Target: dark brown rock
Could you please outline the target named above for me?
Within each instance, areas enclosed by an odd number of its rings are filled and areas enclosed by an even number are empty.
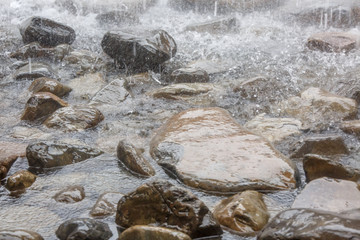
[[[85,192],[83,187],[81,186],[71,186],[57,193],[56,194],[54,197],[55,201],[59,202],[68,203],[73,203],[82,201],[85,197]]]
[[[6,177],[7,174],[9,170],[15,161],[20,157],[24,157],[26,154],[26,150],[27,144],[8,142],[0,141],[0,180]]]
[[[108,224],[96,220],[84,218],[74,218],[62,223],[56,231],[56,236],[61,240],[90,240],[88,239],[97,240],[106,240],[110,239],[113,234],[112,233],[108,225]]]
[[[360,239],[360,219],[347,218],[341,215],[335,213],[309,209],[290,209],[280,213],[269,222],[257,237],[258,240],[292,240],[296,239],[307,240],[339,240]]]
[[[142,225],[155,224],[158,226],[179,230],[187,234],[193,238],[217,235],[222,234],[222,230],[213,218],[211,213],[204,203],[191,193],[184,189],[174,186],[168,182],[164,181],[157,181],[145,184],[136,189],[135,191],[126,195],[119,200],[116,217],[116,223],[121,226],[127,228],[136,225]]]
[[[30,121],[41,120],[45,118],[57,110],[57,109],[68,106],[68,104],[55,95],[51,93],[47,92],[39,92],[41,93],[36,93],[31,96],[27,102],[25,110],[21,118],[21,120],[26,120]]]
[[[155,175],[155,171],[149,162],[145,159],[140,151],[132,145],[126,142],[122,141],[120,141],[117,147],[117,156],[120,161],[127,167],[132,171],[138,174],[148,177]]]
[[[62,166],[79,162],[83,161],[89,158],[95,157],[101,155],[103,152],[99,150],[84,146],[77,145],[73,145],[57,142],[49,142],[46,141],[30,144],[29,144],[26,150],[26,154],[30,167],[43,168],[49,168]]]
[[[62,24],[49,19],[44,18],[40,17],[31,17],[22,23],[20,27],[20,32],[22,36],[23,40],[25,44],[33,42],[39,42],[41,46],[49,47],[53,47],[62,44],[71,44],[75,40],[76,36],[75,31],[71,28]]]
[[[161,166],[175,174],[186,185],[208,191],[223,192],[236,192],[246,190],[275,190],[296,188],[296,168],[290,160],[273,148],[271,144],[263,138],[250,132],[237,123],[226,110],[219,108],[199,108],[184,111],[170,118],[158,131],[151,141],[150,146],[150,152],[152,156]]]
[[[360,169],[349,166],[343,163],[339,160],[329,158],[313,154],[309,154],[305,156],[303,161],[303,165],[306,177],[306,181],[308,182],[318,178],[327,177],[352,181],[356,181],[360,180]]]
[[[34,183],[36,179],[36,175],[35,175],[30,172],[26,170],[21,170],[19,171],[18,171],[7,179],[6,188],[11,191],[23,190],[29,187]]]
[[[267,208],[263,200],[262,194],[258,192],[254,191],[244,191],[233,196],[229,198],[222,200],[215,208],[213,212],[214,216],[220,224],[225,226],[233,230],[238,231],[244,233],[250,233],[261,230],[266,224],[269,218],[269,213],[267,212]]]
[[[324,32],[322,33],[318,33],[313,35],[308,39],[307,46],[312,50],[318,50],[326,52],[347,52],[355,48],[356,48],[357,40],[357,36],[348,33],[336,32]]]
[[[59,97],[62,97],[66,95],[72,90],[71,88],[67,86],[62,84],[56,80],[48,78],[42,77],[44,78],[39,78],[34,80],[32,84],[30,85],[29,90],[30,91],[35,93],[40,92],[49,92]]]
[[[94,127],[100,123],[104,118],[103,114],[99,110],[94,107],[88,106],[70,106],[72,107],[67,107],[59,109],[52,114],[44,123],[47,127],[51,128],[60,129],[64,131],[82,131],[82,130]]]
[[[15,52],[10,55],[11,58],[15,58],[21,60],[26,60],[29,58],[49,58],[56,61],[57,60],[62,60],[71,50],[71,46],[67,44],[62,44],[57,46],[53,48],[47,48],[43,47],[37,42],[33,42],[31,43],[26,45],[22,47]]]
[[[102,218],[113,214],[116,212],[117,205],[119,201],[123,195],[122,193],[114,192],[109,192],[101,195],[98,199],[96,203],[93,207],[90,213],[92,217]]]
[[[209,77],[208,73],[204,70],[199,68],[185,67],[187,68],[181,68],[173,71],[171,74],[170,79],[171,77],[171,82],[178,83],[188,83],[203,82],[207,82],[209,81]]]
[[[342,180],[338,179],[324,178],[321,178],[310,181],[305,187],[296,198],[293,203],[292,208],[308,208],[336,212],[338,213],[352,209],[360,208],[360,192],[359,185],[352,181]]]
[[[161,227],[151,226],[140,225],[136,225],[127,229],[119,235],[119,240],[146,240],[150,239],[163,240],[191,240],[191,238],[186,234],[182,232],[171,229]]]
[[[145,36],[139,36],[123,32],[107,32],[103,38],[101,45],[104,52],[114,59],[123,67],[135,72],[141,72],[149,70],[154,70],[158,71],[160,65],[171,58],[176,55],[177,47],[175,41],[166,31],[160,30],[151,32]]]
[[[343,138],[341,136],[333,135],[318,135],[320,136],[315,136],[309,137],[305,139],[303,144],[293,153],[291,157],[294,158],[300,158],[307,154],[314,154],[326,156],[329,156],[341,154],[349,154],[349,151],[347,147],[344,142]]]
[[[18,80],[32,80],[38,78],[44,77],[53,78],[57,78],[57,74],[48,64],[42,63],[30,63],[18,69],[15,74],[15,79]]]
[[[7,230],[0,230],[0,239],[3,240],[44,240],[42,236],[35,232],[21,229],[11,229]]]

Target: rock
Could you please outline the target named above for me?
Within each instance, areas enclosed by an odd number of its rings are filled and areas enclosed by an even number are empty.
[[[55,201],[59,202],[68,203],[73,203],[82,201],[85,197],[85,194],[84,187],[80,186],[71,186],[57,193],[56,194],[54,197]]]
[[[29,91],[30,91],[34,93],[43,92],[49,92],[59,97],[62,97],[68,94],[72,90],[71,88],[67,86],[62,84],[56,80],[44,77],[36,79],[35,79],[31,85],[30,84]]]
[[[297,197],[293,203],[292,208],[308,208],[329,211],[336,212],[340,212],[356,208],[360,208],[360,190],[357,183],[351,181],[334,179],[328,178],[321,178],[309,182]]]
[[[215,34],[227,33],[236,28],[237,26],[237,21],[236,17],[222,17],[224,18],[219,18],[204,22],[200,23],[196,23],[188,26],[184,29],[187,31],[205,32]]]
[[[223,192],[236,192],[246,190],[279,190],[295,188],[296,184],[296,169],[290,160],[273,148],[273,146],[263,138],[252,133],[240,126],[230,115],[227,111],[219,108],[200,108],[198,109],[191,109],[180,113],[170,118],[166,124],[160,128],[150,143],[150,152],[152,157],[157,160],[160,165],[174,173],[186,185],[208,191]]]
[[[360,134],[360,120],[353,120],[351,121],[346,121],[342,122],[340,126],[341,130],[342,130],[346,133],[353,134],[359,136]]]
[[[18,229],[14,229],[9,230],[1,230],[0,233],[0,239],[5,240],[44,240],[42,236],[35,232],[26,230]]]
[[[19,171],[18,171],[7,179],[6,188],[11,191],[23,190],[29,187],[34,183],[36,179],[36,175],[35,175],[30,172],[26,170],[21,170]]]
[[[39,139],[43,140],[48,139],[52,137],[52,134],[48,133],[46,133],[38,129],[33,127],[31,128],[27,127],[17,126],[12,129],[11,137],[26,140],[31,140],[35,139],[39,140]],[[23,148],[26,149],[27,145]],[[25,150],[24,151],[25,154]]]
[[[194,98],[194,96],[199,95],[203,95],[215,89],[215,85],[208,83],[177,83],[179,84],[174,84],[158,89],[155,90],[150,93],[154,98],[163,98],[177,100],[187,100],[190,98]]]
[[[219,62],[212,61],[208,60],[200,60],[193,62],[186,66],[188,68],[200,68],[207,72],[208,73],[210,77],[216,75],[222,74],[228,71],[230,67],[223,63]]]
[[[293,118],[276,118],[266,117],[265,114],[260,114],[256,116],[256,117],[245,124],[244,127],[257,133],[261,135],[267,139],[271,142],[278,142],[283,140],[289,136],[297,135],[301,134],[301,130],[303,129],[301,121]]]
[[[337,32],[321,32],[323,33],[318,33],[313,35],[308,39],[307,46],[312,50],[319,50],[325,52],[347,52],[351,50],[356,48],[357,42],[357,36],[349,33]]]
[[[177,47],[175,41],[165,30],[161,30],[151,32],[145,36],[138,36],[123,32],[109,32],[105,34],[101,43],[102,48],[104,52],[117,61],[117,63],[131,71],[138,72],[153,70],[158,71],[160,65],[171,58],[176,55]]]
[[[101,240],[106,240],[110,239],[113,234],[112,233],[108,225],[108,224],[101,222],[97,220],[84,218],[73,218],[61,224],[56,231],[56,236],[61,240],[77,239],[80,240],[92,239]]]
[[[360,239],[360,219],[350,219],[334,213],[310,209],[290,209],[282,212],[272,219],[272,220],[260,233],[257,238],[259,240],[291,240],[295,239],[310,240],[337,240]]]
[[[27,144],[8,142],[0,141],[0,180],[6,177],[7,174],[9,170],[15,161],[20,157],[25,157]]]
[[[203,202],[190,192],[184,189],[175,186],[166,181],[159,181],[143,184],[133,192],[128,194],[121,198],[118,204],[116,218],[116,223],[121,226],[127,228],[136,225],[143,225],[154,224],[160,227],[165,227],[182,231],[193,238],[218,235],[222,234],[221,228],[213,219],[212,214]]]
[[[342,77],[337,81],[335,81],[330,89],[333,92],[341,96],[342,96],[354,99],[357,103],[360,103],[360,69],[356,68],[355,70],[347,72],[344,77]]]
[[[117,156],[120,161],[128,168],[132,171],[143,176],[149,177],[155,175],[155,171],[149,162],[145,159],[140,151],[132,145],[126,142],[122,141],[120,141],[117,147]]]
[[[126,9],[123,9],[119,10],[115,10],[104,13],[99,14],[96,16],[96,20],[101,24],[108,24],[117,25],[126,24],[136,23],[140,22],[138,16],[133,13],[135,12],[132,12]]]
[[[108,192],[101,195],[93,207],[90,213],[91,216],[94,217],[102,218],[107,216],[112,215],[116,212],[116,208],[119,201],[123,195],[122,193],[114,192]]]
[[[159,240],[191,240],[191,238],[186,234],[182,232],[174,230],[161,227],[151,226],[140,225],[136,225],[127,229],[119,235],[119,240],[135,240],[133,239],[140,240],[154,239]]]
[[[60,99],[60,98],[53,94],[48,92],[40,92],[32,95],[27,102],[25,110],[21,118],[21,120],[25,120],[32,121],[45,119],[48,116],[57,110],[57,109],[68,106],[68,103]]]
[[[355,27],[360,21],[360,15],[357,13],[358,9],[358,4],[353,4],[356,2],[352,2],[351,5],[347,4],[345,1],[337,0],[333,0],[326,3],[324,2],[317,2],[309,1],[295,2],[295,0],[287,1],[288,5],[292,5],[290,13],[297,22],[303,26],[310,26],[308,25],[319,26],[319,24],[321,28],[348,28]],[[296,8],[294,8],[294,4],[298,4]]]
[[[219,14],[224,14],[238,12],[248,13],[257,10],[264,10],[279,6],[279,2],[274,0],[252,0],[254,1],[243,0],[238,1],[220,0],[170,0],[168,4],[172,7],[176,9],[186,11],[184,10],[198,11],[202,13],[209,13],[214,14],[216,6],[216,12]]]
[[[283,112],[300,120],[301,120],[305,128],[312,127],[323,127],[327,125],[331,122],[338,122],[344,120],[350,119],[355,117],[357,113],[357,104],[355,100],[339,96],[318,88],[312,87],[301,93],[301,97],[293,97],[281,103],[280,106]]]
[[[123,102],[129,94],[127,90],[125,89],[124,84],[124,80],[116,79],[111,82],[95,94],[95,95],[91,100],[90,104],[93,105],[105,104],[110,105],[119,105],[119,103]]]
[[[29,144],[26,150],[26,154],[30,167],[43,168],[49,168],[62,166],[79,162],[86,160],[86,159],[95,157],[100,155],[104,152],[89,147],[77,145],[73,145],[57,142],[44,141],[36,143]]]
[[[303,161],[303,165],[306,177],[306,181],[308,182],[318,178],[327,177],[352,181],[360,181],[360,168],[355,168],[344,163],[339,160],[329,158],[313,154],[306,154]]]
[[[204,82],[208,82],[209,80],[209,76],[207,72],[205,70],[198,68],[184,67],[186,68],[183,68],[177,69],[172,72],[170,77],[171,81],[171,82],[178,83],[187,83]]]
[[[44,18],[40,17],[31,17],[22,23],[20,27],[20,33],[22,37],[25,44],[33,42],[39,42],[40,45],[46,47],[52,47],[56,46],[60,44],[72,44],[76,37],[75,31],[71,28],[67,26],[49,19]]]
[[[320,135],[316,136],[312,136],[305,139],[304,140],[303,144],[293,153],[291,157],[294,158],[300,158],[307,154],[314,154],[326,156],[330,156],[340,154],[349,154],[349,151],[342,137],[337,135]]]
[[[215,208],[213,212],[214,216],[220,224],[229,228],[233,230],[238,231],[244,233],[250,233],[261,230],[266,224],[268,220],[270,215],[267,211],[267,208],[263,200],[262,194],[255,191],[244,191],[233,196],[229,198],[222,200]]]
[[[44,77],[53,78],[57,78],[57,74],[48,64],[42,63],[32,63],[24,66],[18,69],[15,74],[15,79],[18,80],[25,80],[23,79],[32,80],[38,78]]]
[[[94,107],[88,106],[70,106],[72,107],[67,107],[59,109],[52,114],[43,124],[49,128],[60,129],[64,131],[80,131],[97,126],[104,118],[103,114],[99,110]]]
[[[70,97],[72,97],[76,99],[77,100],[84,100],[88,101],[89,100],[99,91],[106,85],[106,82],[101,73],[97,73],[93,74],[87,74],[81,77],[73,79],[68,84],[73,90],[70,95]]]
[[[88,73],[95,73],[103,69],[104,63],[103,59],[97,54],[87,50],[75,50],[65,57],[64,60],[66,63],[72,65],[72,67],[76,68],[77,71],[77,75],[82,75]]]
[[[53,60],[58,61],[62,60],[71,50],[71,46],[67,44],[62,44],[57,46],[53,48],[45,48],[41,46],[38,42],[33,42],[31,43],[26,45],[22,47],[15,52],[10,55],[11,58],[15,58],[19,60],[26,60],[30,58],[49,58]]]

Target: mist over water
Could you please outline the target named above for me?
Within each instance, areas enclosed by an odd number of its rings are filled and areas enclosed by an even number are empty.
[[[162,29],[168,32],[177,42],[177,53],[161,71],[165,72],[200,60],[213,62],[221,71],[211,76],[210,81],[222,88],[218,98],[211,106],[218,106],[227,109],[239,123],[244,124],[260,113],[265,113],[271,116],[280,116],[277,104],[286,99],[299,93],[311,86],[331,90],[338,81],[349,78],[354,78],[359,74],[360,60],[359,50],[354,50],[347,53],[327,53],[309,50],[306,45],[309,36],[315,33],[325,31],[346,31],[360,36],[359,27],[355,26],[346,29],[334,27],[324,19],[330,19],[330,15],[323,13],[318,22],[305,25],[295,20],[293,15],[307,9],[334,6],[335,10],[339,1],[331,0],[312,1],[308,0],[274,1],[273,5],[263,9],[224,14],[214,6],[214,10],[204,13],[195,9],[188,11],[179,11],[169,7],[167,0],[159,0],[155,5],[151,5],[149,0],[144,0],[142,7],[138,7],[139,22],[133,23],[100,24],[96,19],[98,15],[112,10],[125,8],[131,0],[125,0],[125,6],[121,1],[113,0],[100,1],[90,0],[59,1],[55,0],[0,0],[0,100],[0,141],[13,141],[18,130],[34,128],[48,135],[48,139],[61,140],[84,143],[109,150],[108,141],[115,147],[119,139],[128,138],[144,148],[148,159],[148,143],[155,131],[171,116],[180,111],[197,105],[151,99],[144,94],[134,93],[135,97],[127,99],[121,109],[107,109],[105,121],[97,128],[85,132],[65,133],[58,131],[52,131],[40,125],[32,126],[19,120],[30,93],[26,91],[31,81],[15,81],[13,76],[16,70],[16,61],[8,56],[24,44],[17,26],[31,16],[46,17],[72,27],[76,33],[76,40],[72,45],[74,49],[86,49],[98,54],[108,62],[113,62],[101,49],[101,41],[105,33],[111,30],[135,31],[139,32],[156,29]],[[148,180],[137,178],[119,169],[114,151],[98,158],[102,169],[98,171],[98,165],[93,162],[86,161],[47,173],[41,174],[34,185],[19,198],[10,197],[4,187],[0,187],[0,207],[0,215],[6,224],[0,227],[29,227],[43,235],[45,239],[56,239],[54,233],[59,224],[72,217],[88,217],[88,213],[99,195],[106,191],[130,192]],[[230,89],[238,83],[260,75],[275,82],[270,98],[262,96],[261,92],[251,101],[240,97]],[[63,187],[74,183],[84,185],[88,198],[81,203],[65,208],[52,200],[53,195]],[[228,32],[214,34],[207,32],[187,31],[186,26],[228,16],[236,17],[236,27]],[[290,206],[298,191],[271,193],[270,198],[278,200],[284,207]],[[74,77],[61,62],[51,62],[65,84]],[[223,197],[193,190],[210,208]],[[126,76],[125,71],[112,68],[105,74],[108,82],[113,79]],[[17,170],[28,167],[25,157],[15,163],[9,175]],[[164,178],[179,185],[177,181],[169,177],[161,168],[157,167],[157,178]],[[105,219],[115,234],[112,239],[116,239],[114,216]],[[227,232],[222,239],[244,239],[246,238]],[[356,0],[345,0],[339,10],[356,4]],[[158,82],[166,84],[165,74],[154,73]],[[351,138],[345,140],[355,148],[359,147],[358,141]],[[37,140],[24,138],[15,140],[29,142]],[[67,101],[72,104],[78,101],[69,97]],[[151,88],[160,87],[155,81]],[[67,2],[73,2],[70,6],[62,4]],[[28,61],[34,64],[34,58]]]

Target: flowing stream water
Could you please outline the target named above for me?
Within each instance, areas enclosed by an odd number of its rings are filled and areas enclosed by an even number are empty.
[[[95,19],[98,14],[114,9],[120,9],[124,6],[116,0],[99,1],[73,0],[75,13],[68,10],[52,0],[0,0],[0,102],[0,141],[33,142],[40,138],[65,141],[71,143],[82,143],[101,148],[108,153],[97,158],[39,174],[38,180],[21,196],[11,196],[4,186],[0,186],[0,228],[24,228],[38,232],[46,239],[56,239],[54,232],[61,223],[73,217],[89,217],[89,212],[100,194],[107,191],[127,193],[134,190],[143,183],[158,178],[166,179],[177,185],[181,185],[176,179],[170,178],[149,156],[148,150],[151,137],[162,124],[172,115],[190,107],[198,107],[197,104],[159,99],[152,99],[140,90],[133,93],[122,103],[121,108],[104,109],[105,120],[94,129],[81,132],[69,133],[48,129],[41,125],[32,125],[19,120],[29,95],[27,89],[32,81],[16,81],[13,76],[19,63],[9,57],[10,53],[15,51],[23,45],[18,26],[22,21],[32,16],[47,17],[72,27],[78,34],[72,48],[91,50],[111,62],[102,51],[100,43],[106,31],[135,28],[139,31],[153,29],[164,29],[176,40],[178,52],[170,61],[169,66],[184,66],[195,61],[202,60],[213,62],[220,68],[219,73],[211,75],[210,81],[218,86],[221,90],[207,106],[217,106],[227,109],[239,123],[244,124],[258,114],[264,112],[272,116],[281,116],[275,104],[297,94],[311,86],[319,87],[330,90],[337,81],[356,73],[360,66],[359,50],[346,53],[326,53],[307,49],[306,44],[308,37],[314,33],[324,31],[338,31],[326,20],[332,17],[324,13],[318,22],[304,26],[293,19],[292,13],[312,7],[331,5],[334,1],[327,0],[313,1],[276,1],[266,9],[230,13],[237,19],[237,26],[231,31],[219,34],[205,32],[185,31],[186,26],[223,16],[218,7],[220,1],[216,1],[213,10],[206,13],[198,12],[197,8],[187,11],[180,11],[169,8],[166,0],[159,0],[154,6],[148,7],[148,1],[143,1],[143,13],[139,13],[139,22],[131,27],[124,24],[113,24],[101,25]],[[118,141],[124,138],[134,142],[136,146],[143,148],[146,156],[158,172],[154,178],[146,179],[136,177],[126,171],[118,162],[114,153]],[[232,85],[244,79],[252,78],[257,76],[263,76],[273,80],[277,87],[271,93],[271,97],[263,97],[261,92],[252,100],[244,99],[231,90]],[[87,198],[79,203],[64,205],[53,200],[54,194],[66,186],[75,184],[84,186]],[[297,194],[298,190],[283,192],[269,193],[269,201],[278,201],[280,209],[289,207]],[[62,63],[51,62],[53,68],[57,70],[61,79],[65,84],[75,77]],[[211,208],[224,196],[206,193],[191,189]],[[26,159],[21,157],[14,165],[8,175],[28,167]],[[107,81],[124,76],[123,72],[113,69],[105,74]],[[154,73],[153,89],[160,87],[166,80],[159,74]],[[356,151],[360,145],[357,139],[347,136],[346,142]],[[113,240],[117,237],[115,221],[113,216],[105,219],[114,233]],[[247,238],[226,231],[222,239],[243,239]],[[286,144],[277,146],[285,155],[289,151]],[[357,26],[345,29],[355,34],[360,34]],[[71,104],[77,104],[79,100],[69,96],[66,100]],[[344,1],[341,7],[345,8],[356,1]],[[323,132],[338,132],[331,127]],[[37,60],[29,58],[30,67]]]

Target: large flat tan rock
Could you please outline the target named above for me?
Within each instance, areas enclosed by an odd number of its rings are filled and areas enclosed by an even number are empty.
[[[152,139],[150,152],[153,158],[157,160],[159,164],[175,173],[179,179],[189,186],[209,191],[226,192],[235,192],[249,189],[258,190],[291,189],[295,187],[296,183],[295,176],[295,170],[291,161],[272,147],[268,141],[261,137],[250,132],[238,124],[227,111],[220,108],[200,108],[187,110],[172,117],[164,126],[160,128],[156,136]]]

